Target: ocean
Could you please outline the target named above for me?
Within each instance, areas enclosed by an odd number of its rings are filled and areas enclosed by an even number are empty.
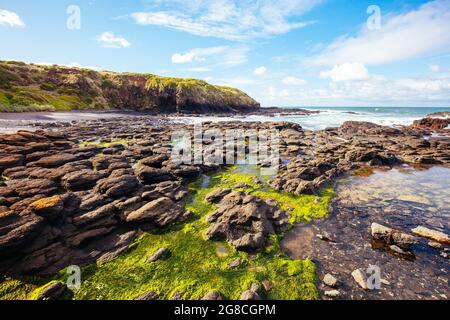
[[[298,123],[304,128],[310,130],[320,130],[329,127],[339,127],[343,122],[351,120],[356,121],[366,121],[388,126],[403,125],[410,125],[415,120],[420,119],[431,113],[447,111],[450,112],[450,107],[302,107],[303,109],[312,110],[317,110],[322,111],[318,114],[303,116],[296,115],[290,116],[278,116],[269,118],[265,117],[247,117],[246,120],[273,121],[286,121]]]

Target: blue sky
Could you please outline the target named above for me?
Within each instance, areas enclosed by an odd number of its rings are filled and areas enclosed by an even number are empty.
[[[0,59],[42,63],[51,63],[117,71],[145,72],[169,76],[200,78],[215,84],[228,85],[240,88],[267,106],[450,106],[450,0],[423,1],[343,0],[190,0],[135,0],[121,1],[99,0],[7,0],[0,0]],[[368,7],[376,5],[368,14]]]

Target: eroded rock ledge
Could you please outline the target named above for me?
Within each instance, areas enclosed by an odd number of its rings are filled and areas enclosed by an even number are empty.
[[[0,170],[3,178],[0,185],[0,271],[6,274],[29,274],[50,275],[71,264],[83,265],[98,260],[110,260],[127,249],[143,230],[166,227],[172,223],[189,218],[189,212],[184,212],[183,207],[187,192],[186,184],[194,180],[201,174],[219,168],[214,165],[176,165],[170,159],[170,134],[175,128],[191,130],[192,126],[142,117],[76,122],[54,131],[39,130],[35,132],[23,131],[10,135],[0,135]],[[300,194],[314,194],[343,174],[357,169],[384,166],[392,166],[399,163],[448,165],[450,161],[450,141],[448,137],[423,138],[423,129],[411,128],[395,129],[362,122],[346,122],[343,126],[320,131],[305,131],[298,125],[290,123],[255,123],[228,122],[224,123],[203,123],[204,128],[218,127],[222,129],[263,128],[280,130],[281,140],[280,147],[281,163],[279,172],[270,183],[275,189]],[[246,250],[260,246],[271,233],[279,231],[285,226],[286,215],[273,205],[246,194],[230,192],[208,198],[217,204],[217,210],[209,219],[211,224],[208,234],[211,238],[227,239],[237,248]]]

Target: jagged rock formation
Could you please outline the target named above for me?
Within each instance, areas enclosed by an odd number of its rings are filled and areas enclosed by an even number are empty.
[[[98,72],[92,70],[59,66],[44,66],[11,61],[0,61],[0,111],[37,110],[118,109],[146,111],[157,113],[244,113],[258,110],[260,106],[256,101],[238,89],[229,87],[212,85],[200,80],[162,77],[150,74],[124,73],[117,73],[104,71]]]

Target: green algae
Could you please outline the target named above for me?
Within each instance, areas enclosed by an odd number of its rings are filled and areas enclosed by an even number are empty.
[[[371,176],[374,172],[375,171],[371,168],[365,167],[364,168],[358,169],[352,172],[354,173],[351,173],[355,176],[367,177]]]
[[[79,145],[81,148],[85,147],[94,146],[106,148],[108,148],[114,145],[124,145],[124,146],[128,145],[129,141],[130,140],[124,139],[119,139],[110,142],[90,141],[85,141],[80,143]]]
[[[271,235],[266,246],[254,254],[250,254],[238,251],[226,242],[218,242],[207,240],[204,234],[209,226],[205,218],[215,210],[215,206],[204,199],[214,189],[227,187],[247,192],[264,199],[275,199],[280,203],[280,207],[287,210],[293,223],[326,216],[328,208],[328,202],[333,194],[332,189],[325,189],[319,198],[315,196],[297,196],[278,192],[266,186],[263,180],[252,175],[239,172],[235,166],[218,173],[189,185],[190,194],[184,208],[192,212],[192,218],[188,222],[175,224],[166,229],[145,233],[131,245],[128,251],[111,261],[104,263],[99,262],[83,267],[81,288],[73,292],[73,299],[134,299],[150,290],[156,292],[159,299],[169,299],[176,293],[182,294],[183,299],[199,299],[211,290],[216,290],[227,299],[239,299],[242,292],[249,289],[252,283],[257,282],[270,281],[274,287],[263,297],[269,299],[300,300],[319,299],[316,283],[315,264],[310,260],[292,260],[283,253],[280,247],[281,235]],[[163,246],[172,251],[169,259],[148,263],[148,257]],[[21,284],[21,296],[37,297],[43,286],[33,291]],[[65,282],[67,278],[66,270],[62,270],[56,276],[48,280]],[[230,268],[228,264],[238,258],[242,261],[238,267]],[[0,299],[6,297],[0,290]]]

